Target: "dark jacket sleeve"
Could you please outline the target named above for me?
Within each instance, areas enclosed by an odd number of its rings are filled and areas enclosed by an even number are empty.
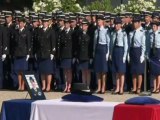
[[[2,37],[3,41],[3,44],[2,42],[3,46],[3,53],[1,54],[9,54],[9,44],[8,46],[9,41],[7,35],[7,30],[4,26],[3,31],[3,39]]]
[[[51,30],[51,54],[55,55],[56,51],[56,37],[55,30]]]
[[[31,34],[28,30],[27,32],[27,42],[26,40],[27,44],[27,54],[31,54],[31,43],[32,39]]]

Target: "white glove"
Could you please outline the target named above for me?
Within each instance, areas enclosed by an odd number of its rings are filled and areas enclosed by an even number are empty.
[[[35,58],[37,61],[37,54],[35,54]]]
[[[112,61],[112,55],[109,55],[109,60]]]
[[[30,56],[31,55],[29,55],[26,56],[26,60],[27,62]]]
[[[106,56],[106,61],[108,61],[109,55],[109,53],[107,53]]]
[[[127,57],[128,62],[130,62],[130,56],[128,54]]]
[[[90,59],[89,63],[92,64],[93,63],[93,59]]]
[[[77,60],[76,60],[78,64],[79,62],[78,58]]]
[[[127,62],[126,61],[126,57],[123,57],[123,63]]]
[[[2,56],[2,60],[3,62],[6,58],[6,54],[3,54]]]
[[[76,60],[76,58],[73,58],[72,63],[74,64]]]
[[[143,63],[145,59],[144,56],[140,56],[140,63]]]
[[[51,54],[50,55],[51,60],[53,60],[54,56],[55,55]]]

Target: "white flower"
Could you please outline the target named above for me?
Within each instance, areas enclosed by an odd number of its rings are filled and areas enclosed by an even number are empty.
[[[149,1],[141,0],[129,0],[128,3],[123,5],[123,4],[115,8],[115,11],[119,10],[123,11],[122,10],[126,11],[125,10],[133,12],[139,12],[143,10],[155,10],[156,9],[155,4],[156,0],[147,0]]]
[[[153,0],[154,3],[158,2],[156,1],[158,0]]]

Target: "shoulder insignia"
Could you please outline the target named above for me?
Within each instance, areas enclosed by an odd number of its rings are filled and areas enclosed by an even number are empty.
[[[139,30],[142,32],[144,32],[144,30]]]

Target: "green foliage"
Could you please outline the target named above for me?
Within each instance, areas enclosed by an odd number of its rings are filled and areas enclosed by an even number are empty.
[[[61,0],[62,8],[61,9],[65,12],[77,12],[81,11],[81,6],[80,8],[79,3],[78,5],[76,0]]]
[[[93,2],[85,7],[84,9],[89,10],[99,10],[108,11],[112,11],[113,9],[111,4],[111,0],[103,0],[99,1],[101,0],[95,0],[97,1]]]

